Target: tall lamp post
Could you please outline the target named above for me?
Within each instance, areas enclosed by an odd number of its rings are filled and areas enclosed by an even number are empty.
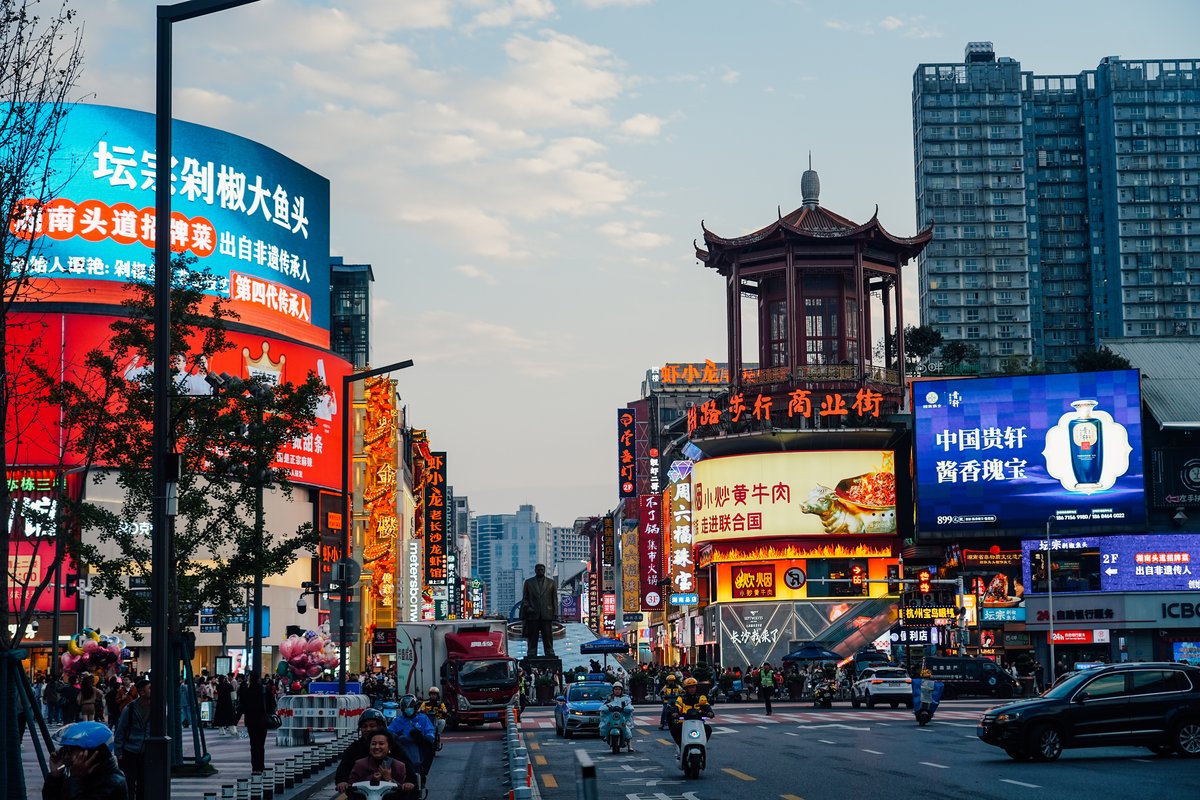
[[[342,382],[342,463],[341,467],[342,489],[341,505],[342,503],[341,559],[350,559],[350,519],[352,515],[350,504],[350,473],[351,443],[350,421],[353,406],[349,400],[351,383],[414,366],[413,361],[409,359],[404,361],[386,365],[378,368],[344,375]],[[339,583],[338,595],[339,599],[339,670],[338,693],[344,696],[346,689],[348,608],[350,593],[342,576],[334,575],[335,580]]]
[[[170,739],[167,733],[167,695],[175,690],[171,678],[169,644],[170,542],[168,517],[174,515],[168,495],[174,495],[178,464],[170,451],[169,440],[171,393],[170,367],[171,345],[171,210],[172,24],[249,4],[255,0],[188,0],[174,4],[157,6],[157,26],[155,132],[155,199],[154,342],[152,460],[153,495],[151,657],[152,697],[149,735],[145,748],[145,773],[146,797],[170,797]]]
[[[1053,567],[1051,541],[1051,524],[1055,519],[1054,515],[1046,519],[1046,569],[1047,591],[1047,603],[1049,627],[1049,671],[1051,685],[1057,678],[1055,651],[1055,622],[1053,602]]]

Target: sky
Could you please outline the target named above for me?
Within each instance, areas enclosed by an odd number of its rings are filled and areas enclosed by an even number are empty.
[[[671,361],[727,360],[723,281],[694,258],[702,226],[728,238],[755,231],[801,205],[800,179],[810,156],[821,181],[821,205],[860,223],[875,213],[891,233],[907,237],[918,231],[913,191],[912,74],[920,63],[961,62],[965,43],[984,39],[1037,74],[1077,74],[1110,54],[1130,59],[1199,57],[1200,3],[1091,0],[1005,3],[746,0],[263,0],[174,26],[174,117],[219,128],[264,143],[331,180],[331,254],[373,265],[372,365],[414,359],[415,366],[395,375],[411,426],[428,429],[432,448],[448,452],[449,480],[477,513],[509,513],[528,503],[555,526],[603,513],[617,505],[616,409],[637,398],[647,370]],[[73,0],[84,24],[83,101],[154,111],[155,1]],[[916,262],[905,279],[906,322],[917,323]]]

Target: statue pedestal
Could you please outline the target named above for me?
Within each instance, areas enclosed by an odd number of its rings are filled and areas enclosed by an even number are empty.
[[[528,674],[535,668],[541,674],[546,672],[561,673],[562,669],[562,659],[555,656],[536,656],[523,658],[519,662],[520,667]]]

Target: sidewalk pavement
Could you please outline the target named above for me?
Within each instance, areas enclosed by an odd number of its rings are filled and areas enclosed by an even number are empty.
[[[234,736],[221,736],[217,729],[205,728],[205,739],[212,765],[218,770],[215,774],[200,778],[173,778],[171,784],[171,800],[203,800],[205,793],[216,793],[220,798],[222,785],[235,784],[238,778],[249,778],[251,771],[249,740]],[[40,797],[44,781],[33,744],[28,735],[22,742],[22,756],[28,797]],[[265,751],[265,762],[268,767],[305,751],[307,747],[282,747],[275,744],[275,735],[268,734]],[[321,745],[333,740],[336,735],[331,732],[314,733],[314,745]],[[185,754],[191,752],[192,743],[191,730],[184,728],[183,744]],[[307,786],[316,778],[311,778],[303,785]]]

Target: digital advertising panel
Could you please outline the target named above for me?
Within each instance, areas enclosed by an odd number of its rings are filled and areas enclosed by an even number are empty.
[[[662,568],[663,534],[664,529],[662,516],[663,498],[659,493],[652,495],[643,495],[639,498],[640,514],[638,532],[639,546],[638,550],[640,609],[655,610],[661,608],[663,601],[661,579]]]
[[[329,346],[329,181],[268,147],[220,130],[175,120],[172,126],[172,251],[196,257],[193,269],[210,273],[209,293],[229,298],[242,322],[325,348]],[[38,212],[29,198],[16,204],[28,212],[14,214],[9,223],[13,234],[38,240],[39,250],[28,266],[31,276],[71,302],[118,303],[125,297],[124,282],[150,279],[153,274],[155,167],[154,114],[100,105],[76,104],[67,114],[61,147],[52,166],[66,179],[57,196]]]
[[[273,468],[286,468],[293,483],[340,489],[341,415],[343,411],[340,394],[341,378],[352,370],[350,363],[328,351],[263,335],[232,331],[226,335],[233,347],[208,359],[176,379],[177,392],[195,397],[212,394],[212,388],[205,380],[206,373],[227,373],[241,378],[260,377],[272,383],[303,383],[312,372],[329,387],[329,391],[317,405],[315,425],[309,435],[284,444],[277,453]],[[111,339],[114,317],[102,314],[9,314],[10,331],[18,328],[44,330],[53,333],[22,351],[22,358],[39,361],[48,370],[78,380],[88,351]],[[58,411],[42,402],[11,403],[9,424],[19,425],[23,435],[6,441],[10,462],[36,464],[58,464],[57,444],[62,441]],[[151,368],[134,356],[120,363],[124,379],[134,380]],[[68,464],[77,461],[69,451],[66,456]],[[188,355],[188,365],[198,360]]]
[[[54,469],[10,467],[6,476],[12,504],[9,526],[8,589],[9,607],[19,612],[29,611],[53,612],[56,591],[59,596],[59,610],[65,612],[77,611],[78,592],[68,593],[55,586],[52,574],[55,566],[56,534],[60,528],[75,536],[75,526],[63,518],[63,510],[59,504],[61,490],[59,472]],[[80,472],[66,475],[66,491],[71,498],[78,500],[83,489],[83,477]],[[65,584],[67,575],[78,576],[76,565],[64,549],[61,571]],[[33,597],[44,582],[46,586],[34,603]]]
[[[1047,571],[1052,573],[1054,593],[1088,592],[1185,591],[1200,589],[1200,534],[1144,534],[1140,535],[1070,536],[1024,541],[1022,545],[1023,557],[1023,576],[1028,592],[1045,594]]]
[[[425,573],[427,583],[432,586],[445,586],[447,577],[446,570],[446,560],[447,544],[445,533],[446,518],[445,491],[447,483],[447,474],[446,451],[435,451],[430,453],[431,458],[426,462],[425,499]]]
[[[693,466],[694,498],[693,532],[696,542],[734,539],[810,535],[894,535],[896,531],[896,490],[893,452],[889,451],[807,451],[719,457],[698,462]]]
[[[636,419],[635,408],[623,408],[617,410],[618,477],[619,497],[626,498],[636,497],[637,492],[637,468],[635,451],[636,429]]]
[[[1139,372],[1123,371],[914,382],[913,397],[918,531],[935,536],[1041,528],[1049,518],[1078,525],[1128,527],[1145,523]]]
[[[983,622],[995,622],[1026,621],[1024,595],[1026,583],[1022,573],[1023,556],[1021,551],[1002,551],[998,547],[985,551],[962,550],[962,561],[964,582],[969,592],[975,596],[979,605],[979,620]]]

